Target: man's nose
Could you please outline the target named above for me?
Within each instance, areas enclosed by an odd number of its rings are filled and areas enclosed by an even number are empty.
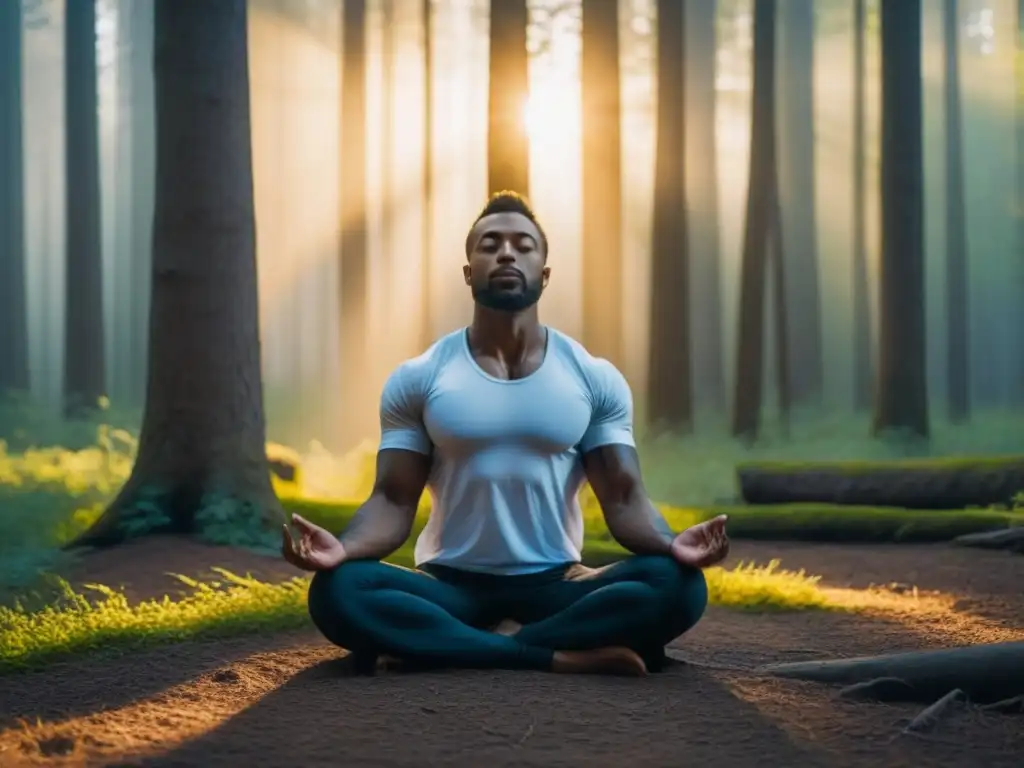
[[[506,241],[499,250],[497,257],[499,263],[506,264],[514,262],[516,256],[514,248],[510,242]]]

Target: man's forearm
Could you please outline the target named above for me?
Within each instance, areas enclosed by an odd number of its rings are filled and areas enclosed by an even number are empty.
[[[610,534],[622,547],[635,554],[668,554],[675,536],[665,519],[645,494],[638,492],[621,501],[606,505],[604,509],[604,518]]]
[[[338,537],[345,549],[346,560],[367,559],[383,559],[395,552],[408,538],[411,532],[416,510],[393,503],[382,495],[374,494],[357,510],[354,516]]]

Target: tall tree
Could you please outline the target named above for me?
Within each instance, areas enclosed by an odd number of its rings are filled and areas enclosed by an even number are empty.
[[[368,219],[366,161],[367,147],[366,124],[366,0],[345,0],[343,7],[343,43],[340,152],[341,240],[340,268],[341,368],[343,372],[360,370],[365,366],[369,326],[367,294],[368,290]],[[341,401],[347,403],[362,403],[365,392],[364,376],[342,376]],[[345,421],[341,425],[342,439],[346,445],[354,444],[366,424],[356,421],[358,408],[345,408]]]
[[[0,330],[0,397],[8,392],[27,392],[30,386],[28,358],[28,337],[25,263],[22,74],[22,2],[0,2]]]
[[[688,209],[692,215],[688,218],[692,278],[691,342],[693,346],[694,390],[697,401],[716,409],[724,408],[726,400],[718,203],[718,174],[716,128],[717,20],[718,0],[700,0],[685,3],[686,22],[685,65],[687,75],[685,88],[686,184]]]
[[[69,0],[66,5],[64,33],[65,57],[65,139],[66,289],[64,390],[66,415],[82,415],[95,407],[105,392],[105,369],[99,155],[99,118],[96,23],[96,0]]]
[[[513,190],[525,196],[529,195],[529,141],[524,122],[524,109],[529,94],[527,32],[529,17],[527,0],[490,0],[488,119],[488,191]]]
[[[786,0],[779,5],[782,54],[779,58],[778,111],[779,192],[786,243],[787,268],[785,272],[788,307],[793,321],[788,328],[788,359],[794,400],[801,403],[813,402],[821,398],[823,382],[822,327],[816,215],[814,74],[815,68],[815,16],[813,0]]]
[[[966,420],[969,414],[968,289],[968,248],[965,222],[961,108],[959,62],[959,5],[957,0],[943,0],[944,62],[945,153],[946,233],[946,268],[947,376],[949,417],[954,423]]]
[[[1015,118],[1016,122],[1016,197],[1015,212],[1017,236],[1017,253],[1024,256],[1024,0],[1018,0],[1017,11],[1016,82]],[[1019,403],[1024,403],[1024,342],[1019,347],[1019,364],[1016,389]],[[1020,321],[1024,326],[1024,302],[1022,302]],[[1020,336],[1024,341],[1024,333]],[[1019,261],[1024,262],[1024,257]]]
[[[433,342],[433,323],[431,303],[431,276],[434,258],[433,244],[434,230],[433,153],[433,121],[434,117],[433,76],[433,0],[421,0],[421,20],[423,39],[424,104],[424,148],[422,188],[423,202],[422,260],[421,329],[420,346],[425,349]]]
[[[732,431],[735,436],[753,440],[759,432],[764,380],[764,326],[769,257],[773,258],[774,310],[774,328],[777,354],[778,393],[781,409],[785,414],[789,404],[786,343],[784,254],[782,244],[776,148],[776,0],[754,0],[753,68],[750,165],[741,270],[737,356]]]
[[[881,177],[882,239],[880,278],[880,323],[878,385],[873,430],[877,435],[889,430],[898,430],[926,438],[929,433],[926,369],[923,216],[923,161],[921,44],[921,0],[881,0],[882,100]]]
[[[685,19],[684,4],[675,0],[657,0],[656,62],[657,71],[655,168],[650,310],[650,340],[648,360],[648,423],[655,430],[688,431],[692,426],[692,396],[690,338],[690,281],[685,179],[684,61]]]
[[[380,172],[381,220],[381,263],[376,267],[386,289],[384,293],[384,314],[389,317],[392,310],[390,298],[394,269],[395,192],[393,183],[395,126],[395,33],[396,11],[394,0],[380,0],[381,20],[380,41],[381,93],[381,128],[382,160]]]
[[[583,341],[592,353],[622,365],[622,286],[623,280],[620,61],[618,0],[584,0],[582,4],[582,59],[583,209]]]
[[[868,265],[866,237],[867,228],[866,209],[866,120],[865,116],[866,98],[866,0],[853,0],[854,67],[853,98],[853,150],[852,167],[853,187],[852,256],[854,371],[854,407],[863,411],[870,407],[873,399],[874,371],[872,352]]]
[[[262,543],[271,524],[284,518],[271,486],[266,455],[259,332],[245,0],[155,0],[156,204],[154,223],[150,349],[146,405],[136,462],[129,480],[101,518],[73,545],[109,545],[126,537],[152,531],[199,532],[216,542]]]

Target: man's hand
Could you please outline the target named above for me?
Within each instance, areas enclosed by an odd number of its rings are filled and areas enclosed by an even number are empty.
[[[345,548],[339,540],[328,531],[308,521],[294,513],[292,519],[300,534],[298,541],[294,539],[288,524],[283,525],[282,555],[289,563],[301,569],[311,571],[329,570],[341,564],[346,556]]]
[[[721,515],[691,527],[676,536],[671,546],[671,554],[679,563],[702,569],[718,564],[728,556],[730,544],[725,528],[727,516]]]

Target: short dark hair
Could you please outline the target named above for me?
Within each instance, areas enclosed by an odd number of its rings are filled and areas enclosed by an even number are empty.
[[[548,243],[546,235],[527,199],[523,195],[511,190],[504,190],[493,193],[472,224],[466,238],[465,245],[467,259],[472,251],[472,233],[477,223],[482,219],[493,214],[508,213],[520,214],[532,222],[537,229],[540,236],[540,245],[543,249],[545,260],[548,252]]]

